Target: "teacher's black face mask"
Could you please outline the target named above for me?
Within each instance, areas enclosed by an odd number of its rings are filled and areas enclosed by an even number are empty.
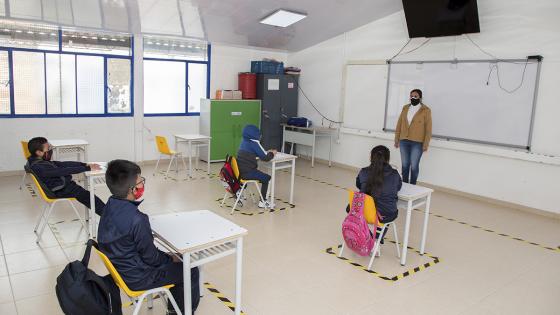
[[[420,99],[416,98],[411,98],[410,100],[412,105],[415,106],[419,104],[420,103]]]

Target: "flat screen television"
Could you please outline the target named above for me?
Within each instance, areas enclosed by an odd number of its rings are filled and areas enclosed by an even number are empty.
[[[477,0],[403,0],[403,4],[409,36],[410,38],[419,37],[433,37],[459,35],[467,33],[479,33],[480,31],[477,4]]]

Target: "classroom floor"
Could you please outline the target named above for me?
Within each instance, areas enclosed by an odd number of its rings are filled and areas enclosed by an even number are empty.
[[[200,209],[208,209],[248,229],[250,234],[245,239],[242,311],[249,315],[300,314],[365,314],[559,314],[560,278],[560,221],[436,191],[433,196],[426,251],[429,255],[421,256],[412,249],[408,253],[407,267],[401,267],[397,259],[394,245],[389,242],[382,246],[382,255],[373,264],[374,275],[326,252],[327,248],[341,244],[341,227],[347,195],[342,187],[353,187],[355,172],[319,164],[313,169],[306,160],[297,160],[294,209],[279,200],[276,207],[287,209],[262,214],[249,200],[240,213],[230,216],[228,208],[220,208],[217,200],[223,196],[223,188],[217,179],[198,171],[196,180],[184,180],[185,172],[180,173],[181,180],[164,179],[162,175],[152,177],[152,166],[142,168],[147,179],[143,211],[151,215]],[[20,177],[0,177],[0,314],[61,314],[54,291],[55,279],[68,262],[82,257],[86,236],[68,207],[58,208],[51,219],[40,247],[34,243],[33,227],[41,209],[41,197],[33,197],[28,188],[18,189]],[[234,301],[234,256],[205,265],[204,279],[229,299]],[[220,300],[205,289],[205,294],[196,315],[233,314]],[[416,249],[419,245],[422,213],[413,210],[410,246]],[[289,189],[289,174],[281,173],[278,177],[276,196],[287,201]],[[89,266],[101,275],[107,273],[95,256]],[[153,310],[145,309],[141,314],[164,314],[162,306],[155,300]],[[367,260],[345,251],[345,256],[355,263],[367,266]],[[397,221],[401,240],[404,216],[400,216]],[[107,188],[102,188],[99,195],[105,199],[109,196]],[[131,314],[133,308],[127,307],[124,314]],[[214,164],[212,168],[215,173],[220,165]]]

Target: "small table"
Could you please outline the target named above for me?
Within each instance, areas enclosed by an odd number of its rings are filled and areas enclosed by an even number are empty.
[[[293,152],[293,144],[298,144],[307,146],[311,146],[312,150],[311,159],[312,167],[314,167],[315,147],[317,137],[329,137],[329,166],[331,166],[332,144],[332,140],[333,132],[337,129],[322,127],[300,127],[283,124],[283,131],[282,152],[284,152],[285,144],[287,142],[291,143],[290,154],[294,153]]]
[[[235,315],[239,315],[241,310],[242,266],[243,237],[248,234],[247,230],[207,210],[199,210],[195,211],[150,216],[151,227],[155,237],[169,250],[182,254],[183,265],[184,291],[185,314],[190,314],[191,307],[191,269],[235,253],[236,259]]]
[[[271,198],[272,202],[275,202],[275,177],[276,171],[282,169],[291,168],[291,181],[289,202],[293,205],[293,198],[295,175],[295,161],[297,158],[297,156],[280,152],[278,152],[271,161],[263,162],[271,165],[271,183],[269,191]]]
[[[88,161],[87,150],[89,144],[86,140],[78,139],[62,139],[56,140],[49,140],[49,142],[53,148],[55,154],[58,159],[61,153],[77,153],[78,161],[82,161],[81,157],[81,153],[83,153],[83,161]]]
[[[402,248],[401,265],[405,266],[406,260],[408,243],[409,239],[410,223],[412,213],[412,209],[425,205],[425,209],[420,252],[421,256],[424,254],[427,231],[431,198],[431,196],[433,189],[406,183],[403,182],[401,190],[398,193],[398,207],[407,210],[406,215]]]
[[[107,167],[107,162],[91,162],[91,163],[100,165],[102,170],[90,171],[83,173],[86,177],[86,188],[90,193],[90,209],[86,209],[86,217],[89,218],[89,231],[92,238],[96,238],[97,230],[96,218],[95,189],[96,186],[106,186],[105,175]]]
[[[178,135],[174,135],[175,139],[175,150],[179,151],[178,150],[178,144],[181,142],[187,142],[189,147],[189,176],[192,177],[192,153],[193,143],[196,147],[197,151],[196,157],[197,156],[196,164],[198,167],[199,151],[200,146],[207,146],[208,150],[207,151],[208,156],[207,159],[207,173],[210,174],[210,149],[211,137],[203,135],[195,134],[180,134]]]

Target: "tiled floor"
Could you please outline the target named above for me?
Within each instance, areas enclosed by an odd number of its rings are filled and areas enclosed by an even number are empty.
[[[499,235],[505,234],[552,248],[560,247],[560,221],[436,191],[433,197],[426,251],[440,259],[439,263],[394,282],[382,280],[326,253],[324,249],[341,243],[340,227],[345,214],[346,193],[343,189],[298,176],[295,185],[295,208],[252,216],[237,214],[230,216],[228,209],[219,207],[217,200],[224,194],[218,179],[209,179],[200,171],[196,180],[178,180],[164,180],[161,176],[151,177],[151,167],[145,167],[144,172],[147,178],[145,199],[141,209],[151,215],[200,209],[208,209],[248,229],[244,252],[243,309],[247,314],[353,314],[508,314],[560,314],[560,250],[552,250]],[[56,277],[68,262],[81,258],[87,237],[68,206],[63,206],[55,212],[39,246],[35,244],[33,228],[42,206],[40,197],[32,197],[28,189],[18,190],[20,177],[0,177],[0,314],[61,314],[54,291]],[[382,246],[382,256],[374,262],[373,270],[384,275],[397,275],[432,260],[409,251],[407,267],[400,267],[392,243]],[[314,169],[304,160],[297,162],[297,174],[345,187],[353,186],[355,173],[318,164]],[[232,300],[234,289],[234,256],[205,266],[205,279]],[[232,312],[207,291],[196,314],[232,314]],[[413,211],[410,246],[418,248],[421,229],[421,213]],[[289,176],[282,172],[278,177],[276,196],[288,200]],[[107,274],[101,263],[93,256],[90,267],[100,274]],[[153,310],[144,310],[142,314],[163,314],[163,308],[156,302]],[[368,262],[346,251],[345,256],[362,265]],[[250,201],[242,208],[246,212],[259,212]],[[401,239],[403,222],[402,215],[397,222]],[[99,195],[105,199],[109,196],[107,189],[101,189]],[[488,232],[470,225],[480,226],[496,232]],[[129,307],[124,310],[128,315],[133,310]],[[456,223],[464,220],[468,225]]]

